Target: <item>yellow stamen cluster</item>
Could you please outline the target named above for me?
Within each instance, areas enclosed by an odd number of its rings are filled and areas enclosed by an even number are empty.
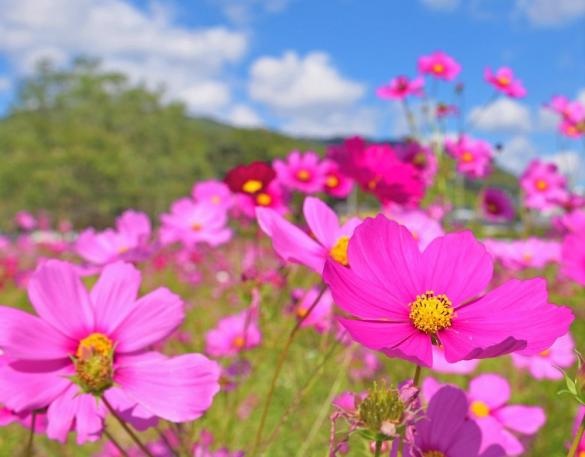
[[[410,310],[409,317],[414,326],[420,331],[430,335],[435,335],[440,331],[445,329],[451,327],[454,314],[454,310],[452,304],[446,295],[436,295],[432,290],[417,296],[416,300],[410,304]]]
[[[539,179],[535,181],[535,185],[536,189],[540,191],[544,191],[548,189],[549,186],[547,181],[546,181],[542,179]]]
[[[327,177],[325,183],[328,188],[335,188],[339,186],[339,181],[338,177],[334,175],[331,175]]]
[[[540,356],[544,358],[550,357],[549,356],[551,351],[549,350],[551,349],[547,349],[539,353]]]
[[[500,76],[498,79],[499,84],[503,86],[508,86],[511,82],[510,78],[504,76]]]
[[[244,338],[241,336],[237,336],[232,342],[233,347],[239,349],[243,348],[246,342]]]
[[[439,73],[439,74],[444,72],[445,70],[445,69],[444,65],[440,64],[441,63],[437,63],[433,65],[432,68],[435,73]]]
[[[474,154],[469,151],[465,151],[461,156],[461,160],[466,163],[468,163],[473,162],[474,158]]]
[[[261,206],[269,206],[272,202],[272,198],[269,194],[265,193],[261,193],[257,195],[256,200],[257,204]]]
[[[253,179],[252,179],[245,182],[242,187],[242,190],[247,193],[253,194],[262,189],[263,185],[261,181]]]
[[[76,373],[73,379],[80,387],[83,392],[99,396],[113,385],[113,366],[114,344],[107,336],[101,333],[93,333],[81,340],[75,354],[74,361]]]
[[[304,169],[300,169],[296,174],[297,179],[301,181],[306,182],[310,180],[311,176],[310,172]]]
[[[470,409],[473,414],[477,417],[485,417],[489,415],[490,413],[490,409],[488,405],[481,401],[476,400],[471,403]]]
[[[191,229],[195,232],[197,232],[201,231],[202,227],[202,225],[198,223],[194,223],[191,225]]]
[[[336,243],[330,251],[330,255],[332,259],[344,266],[348,266],[349,264],[348,255],[348,251],[349,237],[343,236],[338,239]]]
[[[423,452],[423,457],[446,457],[444,453],[440,451],[434,450],[430,450],[432,451],[427,451]]]

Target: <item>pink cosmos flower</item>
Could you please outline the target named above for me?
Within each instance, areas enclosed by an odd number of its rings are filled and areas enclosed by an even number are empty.
[[[481,450],[483,451],[493,445],[499,445],[504,448],[506,456],[514,456],[522,454],[524,450],[523,444],[512,432],[528,436],[536,434],[546,421],[546,416],[542,408],[522,405],[507,405],[510,398],[510,386],[506,379],[496,374],[483,374],[471,380],[467,394],[469,407],[468,416],[476,422],[481,431]],[[423,386],[424,397],[430,401],[440,392],[441,386],[437,381],[430,377],[425,379]]]
[[[435,112],[437,118],[442,119],[452,115],[454,116],[459,114],[459,110],[457,106],[443,103],[438,103],[436,107]]]
[[[338,218],[334,211],[318,198],[308,197],[304,200],[303,213],[308,226],[315,238],[306,233],[272,210],[264,208],[257,208],[256,213],[259,226],[272,240],[273,248],[284,260],[305,265],[317,273],[322,274],[326,259],[331,258],[343,265],[347,263],[347,248],[348,242],[354,230],[362,222],[357,218],[351,218],[344,225],[340,225]]]
[[[581,136],[585,133],[585,107],[578,101],[571,101],[563,96],[555,96],[547,106],[561,116],[561,122],[559,126],[560,132],[564,135],[571,138],[577,138]]]
[[[287,157],[286,161],[280,160],[274,160],[273,166],[277,174],[277,178],[286,188],[303,192],[307,194],[311,194],[319,192],[323,187],[325,180],[325,176],[326,166],[320,161],[320,157],[314,151],[309,151],[303,154],[298,151],[292,151]]]
[[[341,172],[339,166],[335,161],[328,159],[324,159],[323,163],[325,170],[325,177],[323,189],[327,194],[337,198],[346,198],[351,192],[353,190],[354,184],[353,180]]]
[[[512,98],[521,98],[526,96],[526,90],[520,80],[516,79],[512,70],[507,67],[500,67],[494,74],[490,68],[486,68],[484,74],[485,80],[489,83],[498,91]]]
[[[495,259],[500,260],[503,266],[512,271],[520,271],[529,268],[541,269],[551,263],[556,263],[560,261],[560,245],[558,241],[554,240],[546,240],[533,237],[516,240],[485,240],[485,246]]]
[[[282,215],[289,212],[287,205],[288,194],[284,191],[280,182],[274,179],[264,190],[252,195],[240,194],[236,194],[234,204],[232,208],[232,213],[236,216],[243,216],[250,219],[255,218],[255,214],[256,208],[268,208]]]
[[[19,211],[15,216],[15,222],[18,229],[25,231],[31,231],[37,227],[37,221],[35,217],[31,213],[27,211]]]
[[[565,334],[574,318],[570,309],[549,304],[545,281],[541,279],[522,281],[512,280],[485,294],[493,273],[493,262],[487,251],[469,232],[455,233],[437,238],[421,253],[416,241],[405,227],[378,215],[375,219],[367,218],[355,231],[348,248],[348,267],[327,259],[324,272],[324,280],[331,290],[335,303],[346,313],[352,316],[338,318],[354,340],[371,349],[427,366],[433,366],[432,345],[438,344],[444,347],[446,361],[451,363],[463,360],[493,357],[516,351],[529,356],[548,348],[560,336]]]
[[[332,323],[333,300],[329,289],[324,292],[308,317],[306,317],[310,308],[319,295],[319,289],[315,287],[305,291],[301,289],[295,292],[300,296],[298,300],[293,306],[294,314],[300,319],[305,318],[301,326],[302,328],[313,327],[320,333],[327,331],[331,328]]]
[[[0,369],[0,402],[15,412],[47,408],[47,436],[64,442],[70,429],[75,428],[79,443],[97,437],[101,431],[106,407],[95,398],[104,395],[116,409],[118,404],[135,405],[134,411],[139,417],[157,416],[173,422],[189,421],[198,418],[210,407],[213,397],[218,391],[219,366],[198,353],[169,358],[154,352],[147,352],[149,347],[170,335],[181,323],[184,317],[183,304],[180,298],[165,288],[159,288],[137,300],[142,274],[130,264],[118,262],[106,266],[90,293],[86,290],[73,264],[56,260],[48,260],[37,269],[29,281],[28,295],[38,317],[14,308],[0,307],[0,344],[10,362]]]
[[[438,51],[430,55],[420,57],[418,61],[418,69],[420,73],[430,75],[443,80],[450,81],[454,80],[461,71],[461,66],[455,59],[443,52]]]
[[[131,261],[140,261],[147,258],[151,250],[149,244],[151,233],[151,225],[148,216],[144,213],[132,210],[128,210],[116,219],[116,228],[98,232],[91,228],[84,230],[79,236],[75,244],[75,250],[78,255],[91,264],[101,266],[120,260]]]
[[[226,211],[230,209],[234,202],[234,197],[227,184],[218,180],[210,180],[206,181],[202,181],[195,184],[192,190],[192,197],[197,202],[205,202],[222,208]]]
[[[495,222],[509,222],[514,220],[515,216],[515,208],[512,200],[508,193],[501,189],[489,187],[484,190],[480,195],[480,203],[483,215],[487,220]]]
[[[434,177],[438,170],[438,161],[436,156],[432,149],[421,144],[415,141],[407,141],[396,145],[395,144],[394,150],[397,156],[401,161],[412,165],[418,170],[427,187],[432,185]]]
[[[431,398],[425,415],[415,424],[416,430],[413,446],[405,442],[403,455],[411,457],[420,455],[432,457],[504,457],[506,453],[502,447],[496,444],[481,452],[482,435],[480,429],[476,423],[468,418],[468,402],[464,392],[454,386],[442,386]],[[395,444],[391,453],[391,457],[397,457],[398,445]],[[412,448],[417,449],[416,453]]]
[[[555,220],[556,225],[564,232],[572,232],[574,233],[585,232],[585,210],[581,209],[575,209],[571,211],[566,213],[560,217]]]
[[[561,270],[563,274],[578,283],[585,286],[585,231],[579,231],[581,232],[568,234],[564,240],[562,246],[562,266]]]
[[[421,76],[411,80],[405,76],[398,76],[385,85],[377,89],[376,93],[379,98],[384,99],[390,99],[401,100],[410,95],[421,96],[423,95],[424,84],[424,80]]]
[[[491,172],[491,168],[493,156],[493,151],[491,145],[485,141],[471,138],[467,135],[462,135],[457,139],[447,139],[445,142],[445,147],[447,151],[457,162],[457,170],[462,173],[471,178],[486,178]]]
[[[575,347],[573,339],[570,333],[567,334],[557,339],[549,349],[547,349],[536,355],[530,356],[524,356],[517,354],[511,354],[515,367],[528,369],[535,379],[549,379],[558,380],[563,378],[562,374],[557,367],[566,368],[570,367],[576,360],[574,351]]]
[[[256,290],[253,294],[252,304],[246,309],[236,314],[225,317],[219,321],[216,327],[206,333],[206,353],[214,357],[232,357],[244,350],[250,349],[259,345],[261,341],[261,335],[258,323],[259,292]]]
[[[161,220],[160,239],[163,244],[170,244],[176,242],[180,242],[190,248],[197,243],[206,243],[212,246],[216,246],[228,242],[232,236],[232,231],[227,226],[227,214],[224,208],[206,202],[198,204],[189,198],[182,198],[172,203],[170,213],[161,214]]]
[[[562,204],[567,199],[568,195],[566,187],[566,180],[564,176],[560,174],[556,165],[552,163],[547,163],[537,159],[531,161],[522,175],[520,180],[520,184],[523,191],[524,199],[524,203],[527,208],[542,210],[553,208]]]
[[[387,213],[389,218],[405,226],[409,230],[411,234],[418,243],[420,249],[424,250],[435,238],[442,236],[445,234],[443,229],[438,221],[428,215],[424,211],[416,210],[410,210],[406,211],[390,211]]]
[[[376,353],[362,347],[357,347],[354,353],[348,370],[348,374],[351,379],[355,381],[361,381],[365,379],[372,379],[375,375],[382,367],[380,362]]]

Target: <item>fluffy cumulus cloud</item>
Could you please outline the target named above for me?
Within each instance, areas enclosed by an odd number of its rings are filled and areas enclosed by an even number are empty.
[[[530,131],[532,126],[530,109],[528,107],[519,102],[504,98],[501,98],[484,107],[477,107],[471,110],[469,117],[469,123],[474,128],[486,132],[498,132],[517,133]]]
[[[291,0],[211,0],[212,3],[218,6],[226,17],[231,21],[238,24],[247,24],[253,21],[258,15],[279,13],[285,10]]]
[[[516,0],[517,9],[523,15],[535,26],[544,27],[554,27],[581,20],[585,14],[585,0]]]
[[[460,2],[459,0],[419,0],[422,4],[430,9],[437,11],[453,11],[459,6]]]
[[[303,57],[291,50],[278,57],[261,57],[253,63],[250,70],[249,93],[251,99],[264,105],[283,120],[283,129],[292,133],[321,136],[356,133],[369,134],[375,130],[375,117],[371,109],[360,107],[358,103],[365,93],[366,89],[365,85],[346,78],[334,67],[328,54],[321,52],[311,52]]]
[[[260,117],[252,108],[246,105],[242,104],[238,104],[231,108],[229,115],[228,114],[227,121],[233,125],[240,127],[247,128],[256,128],[264,126],[262,120]]]
[[[579,91],[577,95],[577,100],[585,106],[585,88]]]
[[[230,97],[228,86],[220,81],[225,67],[240,60],[245,53],[248,41],[246,34],[223,27],[214,27],[191,29],[175,25],[170,11],[156,4],[147,10],[142,10],[127,2],[120,0],[0,0],[0,36],[0,51],[7,55],[17,73],[28,73],[38,59],[47,57],[58,63],[64,63],[76,55],[85,54],[102,58],[107,68],[123,71],[133,78],[154,86],[164,83],[170,96],[183,98],[193,112],[213,112],[226,104]]]
[[[513,173],[518,174],[522,173],[530,161],[531,160],[537,157],[537,151],[535,147],[527,137],[522,135],[517,135],[504,143],[501,151],[497,154],[496,159],[497,163],[503,168]]]
[[[549,160],[556,164],[561,172],[567,176],[573,182],[580,181],[580,171],[582,168],[582,159],[577,151],[569,150],[563,150],[565,151],[560,151],[554,155],[545,157],[545,159]]]

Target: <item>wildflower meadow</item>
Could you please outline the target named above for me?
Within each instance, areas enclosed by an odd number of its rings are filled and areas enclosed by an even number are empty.
[[[107,155],[87,169],[77,168],[79,187],[50,174],[63,165],[65,150],[47,133],[49,174],[31,174],[29,184],[18,185],[17,168],[33,141],[0,134],[0,141],[12,146],[15,155],[0,159],[11,171],[0,186],[19,188],[1,209],[9,212],[0,241],[0,456],[188,457],[335,456],[412,457],[585,456],[585,372],[581,351],[585,342],[585,198],[581,186],[546,158],[533,158],[518,176],[503,171],[496,161],[500,146],[474,132],[473,126],[484,114],[480,108],[470,117],[464,102],[468,79],[485,86],[496,101],[530,98],[530,81],[507,66],[485,68],[485,73],[461,75],[464,59],[432,49],[415,57],[403,75],[383,75],[371,94],[402,112],[409,133],[384,141],[350,134],[328,142],[289,141],[259,152],[257,142],[217,163],[213,177],[203,165],[189,168],[186,161],[162,160],[164,148],[190,150],[178,140],[180,127],[172,108],[144,130],[169,129],[168,142],[127,130],[145,147],[129,163],[129,171],[118,195],[106,177],[126,166]],[[37,83],[52,80],[56,87],[87,91],[72,106],[103,99],[120,113],[143,88],[115,89],[120,81],[86,60],[68,76],[46,66]],[[585,104],[558,93],[541,105],[555,121],[556,135],[583,150],[585,135]],[[16,113],[14,133],[33,121],[38,104]],[[58,187],[62,205],[43,210],[45,192]],[[94,122],[87,122],[84,144],[102,144],[96,139]],[[30,207],[17,207],[32,186],[39,193]],[[249,133],[238,141],[256,141],[267,132]],[[135,187],[132,179],[143,172],[149,184]],[[103,121],[117,135],[116,120],[106,116]],[[173,166],[182,180],[167,179]],[[87,89],[100,78],[103,89]],[[115,140],[104,148],[124,146]],[[209,123],[201,131],[220,128]]]

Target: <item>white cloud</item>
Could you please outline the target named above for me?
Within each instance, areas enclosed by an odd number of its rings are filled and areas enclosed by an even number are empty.
[[[437,11],[453,11],[459,6],[460,2],[459,0],[420,0],[422,4],[430,9]]]
[[[240,24],[246,24],[250,22],[259,14],[267,13],[272,14],[281,12],[287,7],[291,0],[212,0],[214,4],[218,5],[226,17],[233,22]]]
[[[580,90],[577,96],[577,100],[582,104],[585,106],[585,88]]]
[[[217,113],[220,109],[225,107],[230,102],[230,94],[229,87],[221,82],[211,81],[203,81],[187,88],[178,94],[181,99],[185,101],[191,113],[196,114],[212,114]]]
[[[530,110],[524,105],[516,101],[505,98],[501,98],[484,107],[477,107],[471,110],[469,117],[470,127],[487,132],[505,132],[514,133],[527,132],[531,130],[531,119]]]
[[[550,109],[541,106],[538,110],[537,119],[537,123],[539,131],[546,132],[556,132],[558,129],[559,120],[559,116],[554,112]]]
[[[496,155],[496,161],[501,167],[513,173],[518,174],[522,173],[528,163],[537,156],[537,152],[535,146],[531,143],[529,139],[524,136],[519,135],[512,138],[508,141],[504,143],[501,152]]]
[[[561,172],[567,176],[573,182],[577,181],[578,176],[582,166],[582,162],[578,151],[566,150],[565,151],[561,151],[551,156],[547,156],[546,159],[556,164]]]
[[[169,10],[158,5],[145,11],[121,0],[0,0],[0,37],[0,50],[6,54],[19,73],[28,73],[39,58],[47,56],[62,64],[80,53],[102,58],[106,67],[128,73],[134,80],[143,81],[152,86],[164,83],[171,97],[183,96],[193,110],[225,103],[226,92],[215,86],[210,94],[203,92],[202,87],[211,87],[209,81],[221,79],[226,66],[240,60],[246,51],[248,38],[246,34],[223,27],[212,27],[192,29],[176,25]]]
[[[231,109],[229,115],[227,119],[230,123],[236,126],[246,128],[255,128],[260,127],[264,124],[260,117],[253,109],[246,105],[238,104]]]
[[[365,93],[366,87],[361,83],[345,78],[332,64],[327,53],[319,52],[312,52],[303,57],[292,51],[287,51],[280,57],[260,57],[251,66],[248,90],[251,99],[265,105],[277,116],[283,119],[283,129],[291,133],[315,136],[324,136],[355,133],[370,134],[376,130],[376,116],[372,109],[361,108],[358,103]]]
[[[0,76],[0,93],[9,90],[12,86],[12,84],[10,79],[6,77]]]
[[[579,20],[580,17],[585,16],[585,0],[516,0],[516,5],[521,14],[525,15],[533,25],[541,27],[551,27],[560,26],[573,21]]]

